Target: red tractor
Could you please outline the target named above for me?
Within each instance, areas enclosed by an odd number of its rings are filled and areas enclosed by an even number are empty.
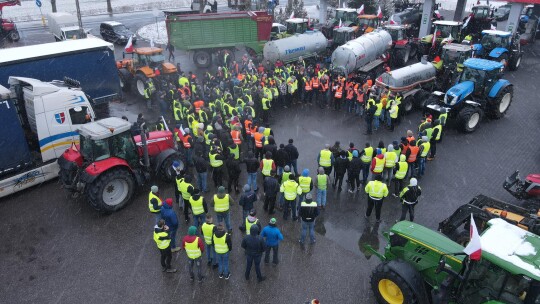
[[[8,19],[2,18],[2,11],[3,7],[9,6],[20,5],[20,0],[0,0],[0,39],[8,38],[12,42],[16,42],[20,40],[20,35],[14,22]]]
[[[417,43],[412,43],[412,39],[408,36],[407,32],[410,26],[406,25],[387,25],[383,28],[392,36],[392,47],[390,56],[392,65],[395,69],[397,67],[402,67],[406,65],[410,58],[415,58],[417,51]]]
[[[73,144],[71,148],[67,149],[58,160],[60,168],[60,179],[65,189],[72,192],[76,196],[81,193],[85,195],[92,206],[97,210],[104,213],[111,213],[124,207],[131,199],[136,189],[143,185],[150,179],[151,175],[158,175],[165,180],[172,180],[174,176],[173,162],[178,162],[183,167],[181,156],[175,148],[173,133],[169,131],[155,131],[132,136],[130,123],[120,118],[112,117],[83,125],[79,131],[80,139],[79,145]]]

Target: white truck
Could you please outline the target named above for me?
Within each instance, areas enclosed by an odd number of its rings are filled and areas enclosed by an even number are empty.
[[[77,39],[86,38],[87,34],[83,29],[81,34],[77,17],[71,14],[64,12],[58,12],[54,13],[50,13],[47,18],[50,32],[54,35],[56,41],[61,41],[71,39]]]
[[[9,89],[0,85],[0,119],[3,131],[0,147],[0,198],[57,177],[60,170],[57,160],[67,148],[79,142],[79,136],[77,131],[81,125],[93,120],[95,116],[91,105],[85,93],[76,87],[76,82],[71,80],[47,82],[29,78],[17,77],[9,77]]]

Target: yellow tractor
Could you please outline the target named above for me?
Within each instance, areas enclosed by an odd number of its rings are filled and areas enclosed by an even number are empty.
[[[124,53],[124,59],[117,61],[117,65],[122,89],[126,92],[131,86],[139,96],[144,96],[144,91],[146,83],[149,79],[155,79],[158,77],[170,78],[168,79],[175,82],[178,78],[177,68],[173,63],[165,62],[162,48],[152,47],[134,48],[132,53]],[[126,58],[126,54],[131,56],[130,58]]]

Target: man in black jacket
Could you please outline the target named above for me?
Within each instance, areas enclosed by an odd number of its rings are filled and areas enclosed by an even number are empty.
[[[297,149],[293,144],[293,139],[289,139],[288,144],[285,148],[289,155],[289,164],[288,164],[291,168],[291,170],[294,169],[295,176],[296,176],[300,175],[298,174],[297,161],[299,157],[299,153]]]
[[[352,159],[349,163],[348,170],[347,168],[348,176],[348,180],[350,184],[349,189],[349,193],[354,193],[355,189],[361,190],[360,183],[360,178],[359,176],[362,169],[363,163],[359,156],[359,152],[355,149],[352,153]]]
[[[207,185],[207,178],[208,172],[209,162],[204,158],[202,153],[196,153],[193,158],[194,165],[197,173],[197,186],[203,193],[207,193],[208,192]]]
[[[414,219],[414,209],[416,205],[421,194],[421,188],[417,184],[417,178],[411,178],[409,186],[405,187],[400,193],[400,197],[402,205],[402,213],[400,219],[402,222],[406,217],[408,211],[411,223]]]
[[[238,195],[239,191],[238,186],[239,178],[241,173],[240,164],[239,160],[235,159],[235,156],[232,154],[230,154],[226,162],[226,166],[228,171],[228,193],[231,193],[233,186],[235,191]]]
[[[247,260],[245,275],[246,280],[249,280],[250,273],[253,262],[254,263],[257,276],[258,282],[262,282],[266,279],[261,273],[260,266],[261,258],[263,253],[266,249],[266,245],[264,239],[259,236],[259,227],[256,225],[252,225],[250,229],[250,234],[244,237],[240,246],[245,249],[245,252]]]
[[[268,139],[268,144],[265,144],[263,147],[263,155],[266,155],[267,152],[271,152],[274,157],[277,153],[278,149],[273,136],[269,136]],[[275,161],[275,158],[273,157],[271,158]]]
[[[254,155],[252,151],[248,151],[247,155],[245,160],[248,177],[248,179],[247,183],[251,188],[253,191],[257,192],[258,189],[257,184],[257,172],[259,168],[260,164],[258,160]]]
[[[279,150],[277,150],[276,154],[272,154],[274,155],[274,159],[277,169],[277,175],[280,176],[283,172],[285,166],[289,164],[290,160],[288,152],[285,150],[285,146],[284,144],[280,144],[280,146]]]
[[[272,170],[271,175],[264,180],[264,192],[265,198],[263,210],[268,211],[270,215],[275,213],[274,210],[275,203],[277,195],[278,194],[280,189],[280,185],[277,180],[276,177],[276,172]]]
[[[305,197],[305,201],[301,202],[300,209],[300,216],[302,224],[301,236],[299,242],[302,246],[303,245],[307,233],[309,229],[309,231],[311,242],[313,245],[315,242],[314,226],[316,217],[319,215],[319,210],[316,202],[312,201],[312,196],[309,192]]]
[[[341,151],[339,156],[335,161],[334,168],[336,176],[336,179],[334,180],[333,187],[335,189],[337,184],[338,187],[338,191],[342,192],[342,185],[345,173],[346,173],[349,163],[349,161],[347,157],[347,152],[345,151]]]

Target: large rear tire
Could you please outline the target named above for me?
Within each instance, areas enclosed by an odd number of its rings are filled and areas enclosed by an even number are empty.
[[[503,117],[508,110],[511,104],[513,97],[513,91],[512,87],[505,87],[498,95],[495,101],[491,105],[490,103],[489,109],[487,113],[490,118],[495,119],[499,119]]]
[[[393,269],[389,266],[389,262],[383,262],[376,267],[376,268],[372,273],[370,283],[378,303],[399,304],[413,304],[418,303],[418,297],[411,286],[413,278],[403,278]],[[400,263],[406,263],[404,262],[394,261]]]
[[[514,71],[518,69],[521,63],[522,59],[522,55],[520,54],[518,57],[510,61],[509,66],[509,70]]]
[[[212,61],[212,58],[210,53],[206,51],[202,50],[200,50],[195,52],[193,59],[196,66],[200,68],[207,68],[211,65]]]
[[[478,127],[483,116],[482,110],[477,107],[466,106],[459,112],[458,117],[459,126],[460,130],[466,133],[471,133],[475,131]]]
[[[405,113],[410,113],[414,108],[414,102],[415,104],[414,96],[412,95],[408,95],[410,96],[405,97],[402,102],[402,109],[403,109]]]
[[[144,98],[144,91],[146,83],[147,77],[141,74],[137,74],[134,79],[134,83],[135,85],[133,86],[134,90],[135,93],[141,97]]]
[[[425,106],[427,103],[428,98],[430,97],[431,93],[427,91],[422,89],[414,95],[414,104],[416,108],[420,110],[424,110]]]
[[[163,162],[160,168],[160,176],[163,180],[168,182],[173,180],[175,178],[176,174],[172,166],[172,164],[176,161],[180,164],[180,168],[184,170],[184,163],[180,154],[175,153],[166,158]]]
[[[97,210],[104,213],[112,213],[126,206],[131,199],[133,195],[135,187],[135,182],[132,174],[125,169],[121,168],[114,168],[101,174],[93,183],[86,186],[88,199],[91,205]]]

